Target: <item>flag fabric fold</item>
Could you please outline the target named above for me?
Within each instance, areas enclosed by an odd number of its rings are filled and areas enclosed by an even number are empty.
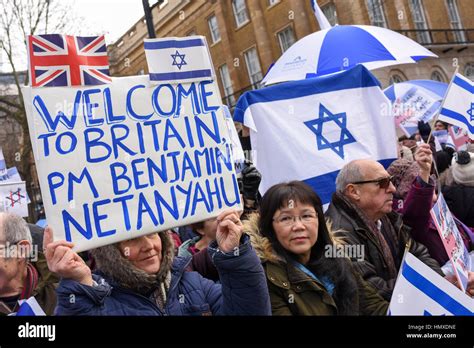
[[[31,297],[26,300],[20,300],[19,303],[19,307],[17,313],[16,311],[16,316],[46,316],[46,314],[39,304],[35,298],[36,297]]]

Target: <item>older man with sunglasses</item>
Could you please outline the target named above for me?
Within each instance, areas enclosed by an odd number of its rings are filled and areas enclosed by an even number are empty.
[[[352,245],[362,246],[364,251],[363,259],[345,255],[353,260],[353,265],[361,274],[363,278],[374,286],[382,297],[389,301],[393,290],[406,245],[410,244],[410,252],[441,275],[443,274],[437,262],[431,258],[426,247],[414,241],[410,235],[410,227],[404,223],[401,215],[392,211],[393,201],[393,195],[396,189],[391,180],[392,178],[380,163],[368,159],[351,161],[341,169],[336,181],[337,192],[333,196],[332,201],[326,214],[332,224],[332,228],[345,243]],[[421,146],[415,156],[420,165],[422,172],[417,180],[433,193],[434,187],[427,182],[431,165],[431,152],[427,146]]]

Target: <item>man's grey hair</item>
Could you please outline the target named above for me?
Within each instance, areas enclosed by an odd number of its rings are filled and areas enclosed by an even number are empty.
[[[364,180],[360,167],[357,161],[351,161],[342,168],[339,173],[336,179],[336,191],[343,193],[348,184],[355,182]]]
[[[32,243],[32,239],[30,231],[28,226],[25,220],[21,217],[10,213],[6,213],[2,212],[0,215],[0,238],[11,244],[16,243],[22,240],[26,240]]]

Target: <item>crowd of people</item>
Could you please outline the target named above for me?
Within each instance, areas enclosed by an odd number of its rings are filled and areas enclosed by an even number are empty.
[[[436,272],[455,284],[447,265],[449,258],[429,212],[441,192],[454,216],[466,248],[471,251],[474,245],[474,143],[465,151],[457,152],[442,143],[442,150],[436,151],[425,126],[421,124],[418,138],[400,138],[400,157],[387,168],[372,159],[362,159],[349,162],[340,171],[336,180],[336,191],[326,212],[317,193],[301,180],[275,184],[260,198],[258,191],[261,176],[251,164],[242,173],[240,187],[246,207],[243,212],[228,210],[213,218],[174,230],[159,232],[80,253],[74,252],[72,243],[53,240],[52,228],[41,229],[12,214],[0,213],[0,314],[12,314],[18,310],[18,301],[34,297],[47,315],[386,315],[403,256],[406,249]],[[327,251],[352,245],[344,250],[360,250],[363,254],[338,256]],[[467,293],[474,296],[474,276],[470,272]],[[12,257],[7,251],[21,246],[26,253]],[[436,129],[446,125],[436,123]]]

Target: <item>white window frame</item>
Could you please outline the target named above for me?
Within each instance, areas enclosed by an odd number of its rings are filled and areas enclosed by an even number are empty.
[[[283,53],[296,42],[296,40],[293,28],[291,27],[293,26],[288,26],[286,27],[277,33],[277,35],[280,46],[282,53]],[[288,31],[291,32],[292,37],[291,44],[290,42],[289,46],[287,42],[283,42],[283,35]],[[286,38],[286,37],[284,38],[285,40]]]
[[[384,11],[383,3],[382,0],[366,0],[366,3],[370,20],[372,25],[387,28],[388,26]],[[381,18],[376,18],[377,14]]]
[[[433,70],[430,76],[430,78],[431,80],[441,82],[446,82],[444,77],[442,73],[437,70]],[[436,75],[440,78],[436,79],[434,78],[435,74]]]
[[[212,42],[213,44],[219,42],[221,39],[219,27],[217,19],[217,17],[214,13],[212,16],[208,17],[208,25],[211,36]],[[212,25],[213,19],[215,22],[215,27],[214,29]]]
[[[403,78],[403,76],[397,73],[393,73],[390,78],[389,80],[389,84],[391,85],[395,83],[400,83],[405,81],[407,80]]]
[[[249,80],[253,88],[254,87],[259,88],[260,82],[263,78],[263,76],[259,59],[257,50],[255,46],[245,51],[244,54]],[[256,59],[251,63],[250,59]]]
[[[472,81],[474,81],[474,62],[470,62],[466,64],[463,73],[464,71],[464,76],[468,78]],[[469,71],[472,71],[472,74],[469,74]]]
[[[459,13],[457,2],[456,0],[446,0],[446,4],[449,17],[452,30],[453,29],[463,29],[463,27]],[[454,33],[455,40],[458,42],[465,42],[466,40],[466,36],[464,31],[460,31]]]
[[[224,99],[225,99],[230,103],[228,104],[234,105],[235,103],[235,99],[233,86],[229,71],[227,64],[224,64],[219,67],[219,72],[221,79],[222,84],[224,93]]]
[[[426,18],[423,4],[423,0],[409,0],[409,5],[412,16],[415,29],[424,31],[420,32],[416,32],[417,37],[417,41],[423,44],[430,44],[432,41],[430,36],[428,32],[428,24]]]
[[[249,17],[245,0],[232,0],[232,6],[236,27],[239,28],[249,22]],[[236,4],[237,1],[241,4],[244,6],[239,9],[237,9]],[[244,14],[245,18],[238,17]],[[239,12],[236,11],[240,10],[239,11]]]
[[[334,3],[331,2],[321,7],[321,9],[323,13],[326,17],[331,25],[334,26],[338,24],[337,13],[336,7]]]

